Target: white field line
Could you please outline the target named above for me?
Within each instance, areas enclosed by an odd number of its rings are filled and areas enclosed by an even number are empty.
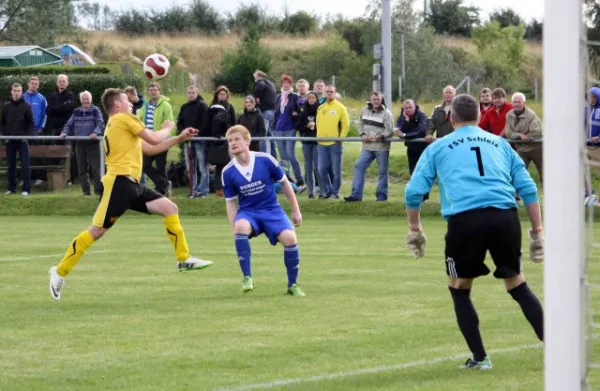
[[[374,367],[360,369],[344,372],[325,374],[301,378],[281,379],[263,383],[249,384],[228,388],[220,388],[215,391],[243,391],[259,389],[269,389],[277,387],[313,382],[318,382],[343,378],[397,371],[417,367],[428,366],[455,360],[465,359],[466,354],[442,357],[425,360],[414,361],[396,365]],[[509,348],[497,349],[489,351],[490,354],[496,354],[509,353],[532,349],[537,349],[543,347],[542,343],[528,345],[523,345]]]
[[[304,251],[300,250],[300,256],[305,255],[329,257],[335,256],[344,257],[350,256],[361,257],[377,256],[388,257],[396,257],[409,256],[409,252],[403,253],[377,252],[362,253],[352,252],[332,252]],[[150,249],[130,250],[92,250],[86,253],[87,256],[106,253],[137,254],[141,253],[168,254],[170,250],[154,250]],[[0,257],[0,262],[21,261],[40,259],[61,257],[65,254],[63,253],[21,256],[8,256]],[[205,250],[195,253],[197,256],[201,257],[205,254],[216,255],[214,254],[237,256],[235,250],[218,251],[212,250]],[[276,248],[271,251],[253,251],[252,255],[275,255],[279,254],[280,248]]]
[[[0,262],[19,261],[52,258],[58,258],[59,261],[64,255],[64,251],[63,253],[51,254],[47,254],[27,256],[10,256],[0,257]],[[120,252],[115,250],[99,250],[90,252],[90,255],[101,253],[109,253]]]

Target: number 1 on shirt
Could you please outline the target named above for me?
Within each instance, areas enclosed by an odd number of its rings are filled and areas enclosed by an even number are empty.
[[[484,171],[483,164],[482,160],[480,147],[471,147],[471,150],[475,152],[476,154],[477,161],[478,165],[478,168],[480,176],[484,176],[485,175]]]

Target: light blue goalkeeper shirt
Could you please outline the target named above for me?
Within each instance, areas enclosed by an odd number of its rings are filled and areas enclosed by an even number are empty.
[[[538,201],[537,186],[526,169],[523,161],[506,140],[483,130],[476,126],[464,126],[427,147],[421,156],[405,191],[405,201],[408,209],[419,209],[424,195],[429,192],[436,178],[439,182],[441,201],[441,213],[446,220],[451,216],[462,212],[489,207],[501,209],[518,208],[515,198],[515,192],[519,194],[527,205]]]

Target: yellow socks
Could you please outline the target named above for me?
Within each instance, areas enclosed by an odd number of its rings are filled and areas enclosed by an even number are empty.
[[[84,254],[87,249],[95,242],[88,230],[85,230],[78,235],[73,241],[65,254],[64,258],[61,261],[57,267],[57,274],[62,277],[66,277],[72,269],[73,269]]]
[[[78,235],[72,242],[61,261],[57,267],[57,274],[62,277],[66,277],[73,269],[84,254],[87,249],[92,246],[94,240],[87,229]],[[189,250],[183,229],[180,222],[178,215],[164,217],[164,223],[167,234],[174,247],[176,255],[178,261],[186,261],[190,256]]]
[[[189,250],[183,229],[180,222],[178,214],[164,217],[164,223],[166,230],[167,235],[172,243],[174,247],[177,259],[177,260],[181,262],[187,260],[190,256]]]

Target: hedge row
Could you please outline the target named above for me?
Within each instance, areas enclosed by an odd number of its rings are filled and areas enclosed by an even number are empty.
[[[69,76],[69,88],[75,95],[76,106],[80,106],[79,94],[87,89],[92,95],[94,104],[100,108],[105,116],[100,99],[106,88],[124,88],[128,86],[134,86],[139,91],[143,91],[144,86],[142,77],[136,76],[130,76],[118,74],[91,74],[89,75],[73,75]],[[8,77],[0,77],[0,103],[10,99],[10,91],[13,83],[21,83],[26,90],[29,76],[25,75]],[[56,74],[52,75],[40,75],[40,92],[47,98],[56,91]]]
[[[84,74],[107,74],[111,72],[108,67],[100,66],[33,66],[29,67],[0,67],[0,76],[31,75],[52,75],[65,74],[69,75]]]

